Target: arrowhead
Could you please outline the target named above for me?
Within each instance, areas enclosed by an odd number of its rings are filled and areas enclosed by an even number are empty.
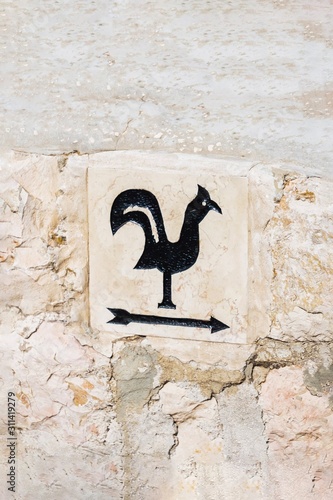
[[[131,321],[132,320],[131,316],[127,311],[123,309],[107,308],[114,316],[114,318],[106,323],[113,323],[117,324],[128,325]]]
[[[231,327],[229,327],[229,326],[220,321],[213,317],[211,317],[210,321],[211,333],[215,333],[221,330],[223,330]]]

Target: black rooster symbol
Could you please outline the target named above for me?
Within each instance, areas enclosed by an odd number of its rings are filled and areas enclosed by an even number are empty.
[[[211,209],[223,214],[221,208],[211,199],[207,190],[198,185],[198,192],[196,196],[187,206],[178,242],[170,242],[166,234],[162,214],[157,199],[151,192],[141,189],[129,189],[119,194],[114,201],[111,209],[110,220],[113,235],[127,222],[133,222],[138,224],[143,228],[146,240],[144,250],[134,269],[151,269],[156,268],[163,273],[163,301],[158,304],[158,308],[166,308],[175,309],[176,307],[172,300],[171,275],[186,270],[195,264],[199,254],[199,224]],[[149,218],[143,211],[135,210],[126,211],[131,208],[148,208],[156,225],[157,233],[157,240],[155,240]]]

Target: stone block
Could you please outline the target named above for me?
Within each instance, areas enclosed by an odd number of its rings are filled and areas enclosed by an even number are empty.
[[[106,331],[116,338],[135,334],[149,336],[162,336],[182,339],[242,343],[246,341],[248,261],[248,198],[247,177],[230,174],[223,163],[212,165],[210,161],[202,158],[199,169],[192,166],[191,161],[184,156],[176,161],[182,165],[178,169],[173,155],[156,159],[161,165],[154,167],[150,156],[138,153],[135,157],[127,155],[98,155],[88,169],[89,222],[90,296],[91,326],[99,330]],[[109,323],[115,315],[114,321],[128,318],[128,324]],[[166,279],[170,280],[168,295],[164,289]],[[115,312],[119,309],[128,311],[128,316]],[[223,323],[227,328],[220,327],[211,317]],[[189,327],[181,323],[183,319],[191,323]],[[168,326],[161,321],[171,321]]]

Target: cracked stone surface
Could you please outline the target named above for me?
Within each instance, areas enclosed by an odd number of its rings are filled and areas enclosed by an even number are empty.
[[[195,498],[263,499],[331,497],[333,481],[331,447],[333,428],[332,368],[333,364],[332,327],[332,256],[329,245],[332,229],[331,180],[306,176],[293,165],[245,164],[238,169],[249,179],[249,269],[251,280],[249,287],[249,340],[244,344],[219,343],[139,336],[111,340],[109,333],[92,328],[89,321],[88,273],[87,166],[97,161],[96,157],[76,155],[44,156],[17,152],[3,155],[1,172],[1,278],[4,285],[1,293],[2,393],[15,388],[17,400],[18,463],[19,467],[17,498],[96,498],[188,500]],[[1,410],[1,447],[6,448],[6,416],[4,405]],[[6,453],[2,453],[1,474],[6,472]],[[128,153],[144,162],[148,158],[142,153]]]
[[[160,2],[40,2],[31,0],[27,6],[8,0],[1,6],[0,27],[2,65],[0,139],[0,401],[0,497],[5,499],[150,500],[290,500],[331,500],[333,493],[333,292],[332,103],[333,95],[331,2],[262,1]],[[183,153],[196,169],[200,169],[203,156],[216,168],[248,178],[249,267],[248,294],[249,309],[246,342],[242,344],[219,343],[134,335],[120,340],[90,325],[88,292],[89,272],[87,193],[87,169],[103,161],[124,158],[161,167],[170,164],[181,169]],[[17,393],[17,490],[14,497],[7,489],[7,391]]]

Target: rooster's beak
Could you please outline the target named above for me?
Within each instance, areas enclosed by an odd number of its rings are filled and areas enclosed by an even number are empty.
[[[216,203],[212,200],[210,200],[207,205],[208,205],[208,206],[210,210],[214,210],[221,214],[222,214],[222,211],[218,204]]]

